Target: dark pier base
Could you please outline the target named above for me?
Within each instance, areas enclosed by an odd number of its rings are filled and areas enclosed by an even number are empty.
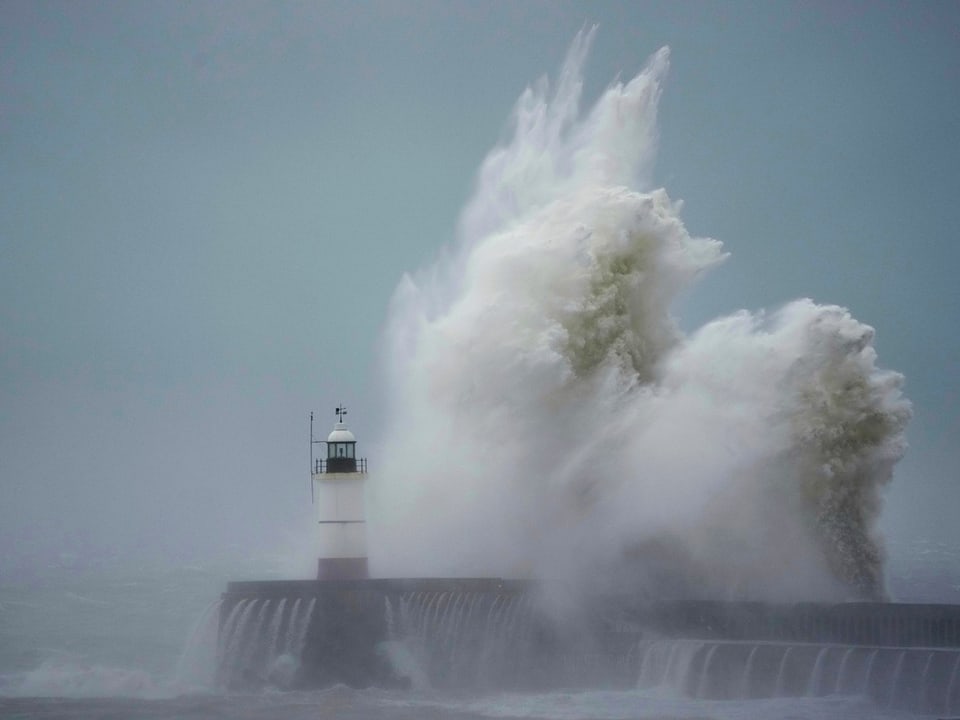
[[[519,595],[531,587],[527,582],[493,579],[353,579],[309,581],[249,581],[229,583],[220,611],[222,635],[224,620],[231,617],[240,602],[273,602],[275,608],[283,600],[289,610],[299,600],[302,607],[313,600],[314,606],[306,627],[296,685],[304,687],[323,687],[338,683],[356,687],[382,686],[387,687],[407,684],[407,680],[397,676],[381,647],[390,635],[388,605],[400,609],[405,598],[446,595],[450,599],[456,594],[492,599],[506,595]],[[280,619],[280,634],[297,619]],[[332,569],[351,571],[355,567]],[[244,683],[249,679],[242,676],[238,679]],[[321,567],[321,572],[332,568]]]
[[[960,648],[960,605],[849,602],[837,604],[802,603],[787,605],[772,605],[750,602],[679,601],[636,606],[622,601],[622,618],[635,627],[653,627],[670,636],[712,639],[900,647],[943,647]]]
[[[318,570],[317,579],[321,581],[340,580],[363,580],[369,578],[368,561],[366,557],[360,558],[319,558],[318,563]]]
[[[656,663],[676,666],[680,656],[687,655],[687,678],[679,690],[698,697],[763,697],[779,693],[815,695],[836,692],[863,692],[880,697],[885,704],[932,712],[960,711],[960,606],[880,603],[766,605],[761,603],[703,601],[643,603],[627,596],[599,597],[572,606],[557,602],[557,593],[528,581],[488,579],[384,579],[229,583],[221,609],[221,644],[231,656],[224,683],[245,686],[269,677],[271,658],[257,660],[258,655],[282,648],[296,668],[290,685],[316,688],[341,683],[357,687],[417,684],[418,673],[432,685],[527,689],[557,687],[634,687],[647,675],[653,684],[666,680]]]

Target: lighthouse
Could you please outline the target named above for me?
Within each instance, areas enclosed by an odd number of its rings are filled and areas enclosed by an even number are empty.
[[[318,512],[320,556],[318,562],[318,580],[364,579],[368,577],[366,539],[365,497],[366,460],[356,455],[356,438],[345,424],[347,409],[341,404],[335,410],[337,421],[325,441],[313,439],[313,416],[311,412],[311,473],[313,497]],[[314,444],[326,444],[325,457],[313,458]]]

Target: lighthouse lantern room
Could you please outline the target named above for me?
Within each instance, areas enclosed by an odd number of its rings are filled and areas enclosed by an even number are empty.
[[[366,460],[356,456],[356,438],[345,424],[346,408],[341,404],[335,411],[338,420],[326,440],[313,440],[313,414],[310,415],[311,474],[313,497],[318,513],[320,556],[318,562],[318,580],[364,579],[368,577],[366,542],[365,499]],[[326,444],[326,457],[315,458],[313,450],[315,444]]]

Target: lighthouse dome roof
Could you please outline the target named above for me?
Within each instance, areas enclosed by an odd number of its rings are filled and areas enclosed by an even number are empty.
[[[337,422],[333,430],[328,436],[327,441],[328,443],[341,442],[357,442],[352,432],[347,429],[345,424],[341,422]]]

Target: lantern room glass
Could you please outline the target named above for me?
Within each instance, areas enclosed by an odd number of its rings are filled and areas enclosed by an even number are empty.
[[[339,442],[337,443],[328,443],[328,459],[333,458],[346,458],[353,459],[355,456],[355,442]]]

